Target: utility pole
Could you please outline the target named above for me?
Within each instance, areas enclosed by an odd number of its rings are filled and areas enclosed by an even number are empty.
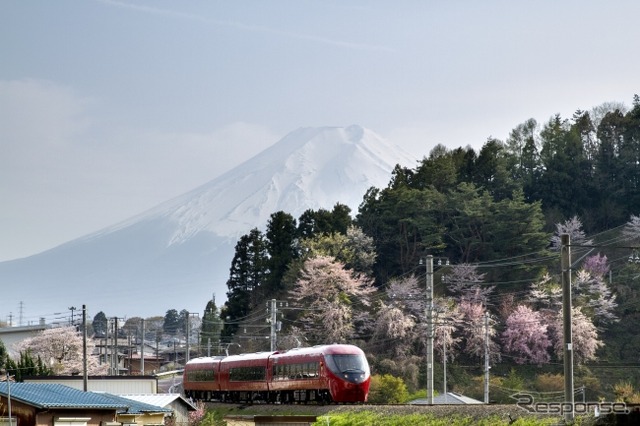
[[[7,403],[9,422],[9,426],[13,426],[14,424],[12,417],[12,413],[11,392],[11,386],[10,388],[11,377],[8,370],[6,372],[7,394]],[[15,423],[16,425],[17,423],[17,418]]]
[[[70,325],[73,326],[74,324],[74,312],[77,308],[74,306],[72,306],[68,308],[71,312],[71,316]]]
[[[190,338],[189,340],[190,334],[190,313],[187,312],[186,321],[186,347],[185,362],[185,366],[188,361],[189,361],[190,355],[190,343],[189,345]]]
[[[447,380],[447,364],[446,341],[447,337],[446,335],[446,331],[442,333],[443,347],[443,388],[444,400],[445,404],[448,403]]]
[[[487,404],[489,403],[489,368],[490,370],[489,359],[490,354],[489,349],[489,314],[485,311],[484,319],[485,339],[485,344],[484,342],[485,349],[485,364],[484,368],[485,370],[484,385],[484,403]]]
[[[83,389],[86,393],[88,390],[88,374],[87,341],[87,334],[86,311],[86,305],[82,305],[82,319],[83,341]]]
[[[141,375],[145,375],[145,358],[144,354],[145,344],[145,322],[143,318],[141,321],[141,340],[140,361],[140,373]]]
[[[433,368],[434,358],[433,344],[434,338],[433,309],[433,255],[427,255],[425,263],[426,269],[426,308],[427,330],[427,395],[427,404],[433,404],[434,380]]]
[[[191,332],[190,327],[190,320],[191,316],[199,316],[199,314],[197,313],[191,313],[187,312],[186,319],[186,348],[185,365],[190,359],[190,336]]]
[[[113,375],[119,375],[118,350],[118,318],[114,316],[114,321],[113,344],[112,359],[113,371]]]
[[[277,334],[276,336],[277,328],[277,303],[276,299],[271,299],[270,304],[270,349],[273,353],[276,349],[276,342]]]
[[[564,385],[565,403],[570,404],[571,410],[565,411],[565,421],[572,424],[574,417],[574,394],[573,371],[572,323],[571,276],[571,265],[570,236],[567,234],[561,234],[561,262],[562,284],[563,322],[564,356]]]
[[[111,320],[113,321],[112,348],[112,353],[110,361],[111,371],[111,375],[119,375],[119,371],[118,348],[118,317],[112,317]]]

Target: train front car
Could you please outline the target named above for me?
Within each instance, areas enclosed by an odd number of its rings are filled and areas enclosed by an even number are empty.
[[[370,369],[364,352],[358,347],[351,345],[329,345],[324,347],[323,354],[326,368],[324,372],[329,386],[331,397],[334,402],[346,402],[350,403],[359,402],[366,402],[368,397],[370,382]]]
[[[271,402],[291,403],[310,402],[328,403],[365,402],[368,395],[370,376],[369,367],[363,352],[355,346],[349,345],[324,345],[304,348],[298,348],[283,352],[274,353],[270,358],[270,371],[271,375],[269,385]]]
[[[220,361],[224,357],[200,357],[189,360],[185,366],[183,376],[183,389],[185,396],[194,400],[198,400],[211,401],[218,398],[220,390],[217,373]]]

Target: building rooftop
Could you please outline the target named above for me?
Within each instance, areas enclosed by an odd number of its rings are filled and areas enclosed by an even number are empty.
[[[10,383],[10,388],[6,382],[0,383],[0,395],[7,397],[10,391],[11,399],[17,401],[39,408],[51,409],[53,408],[76,409],[80,408],[87,409],[99,409],[112,410],[125,409],[129,406],[124,403],[105,397],[105,395],[92,392],[86,392],[70,387],[58,384],[30,383]]]

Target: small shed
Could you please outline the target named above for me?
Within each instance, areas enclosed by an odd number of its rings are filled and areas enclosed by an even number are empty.
[[[119,396],[106,393],[100,393],[106,398],[111,400],[115,403],[126,405],[127,408],[119,409],[117,413],[116,421],[124,425],[150,426],[165,425],[165,417],[172,417],[173,413],[171,409]]]
[[[61,426],[98,426],[115,424],[117,411],[127,409],[127,405],[93,392],[84,392],[67,386],[56,384],[12,383],[2,382],[0,386],[0,422],[10,425]]]
[[[125,394],[119,396],[129,399],[157,406],[170,409],[174,418],[176,426],[188,425],[189,421],[189,412],[196,411],[197,407],[193,403],[186,399],[181,394],[173,393],[168,393],[166,394]]]

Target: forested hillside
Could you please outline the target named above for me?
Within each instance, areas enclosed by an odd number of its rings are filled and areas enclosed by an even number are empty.
[[[308,211],[296,219],[286,212],[273,212],[265,232],[254,229],[238,241],[230,270],[228,299],[220,313],[225,322],[221,340],[235,339],[246,349],[268,349],[268,341],[256,337],[269,327],[266,301],[278,299],[277,348],[332,342],[347,342],[359,344],[369,356],[374,372],[401,377],[412,391],[424,386],[425,342],[425,256],[432,255],[435,260],[434,281],[435,349],[441,375],[445,358],[449,369],[449,388],[474,392],[488,341],[494,374],[493,389],[517,389],[528,365],[543,369],[529,377],[543,391],[555,388],[562,365],[562,345],[559,234],[571,235],[575,361],[578,366],[576,386],[581,379],[593,398],[615,390],[600,379],[605,366],[629,367],[622,377],[634,381],[640,348],[640,255],[640,98],[635,96],[630,111],[618,104],[605,104],[587,111],[577,111],[569,120],[556,115],[544,124],[531,119],[515,127],[506,141],[488,139],[478,153],[470,147],[449,149],[439,144],[413,168],[396,167],[387,188],[370,188],[356,213],[337,203],[333,211]],[[621,376],[607,373],[613,381]]]

